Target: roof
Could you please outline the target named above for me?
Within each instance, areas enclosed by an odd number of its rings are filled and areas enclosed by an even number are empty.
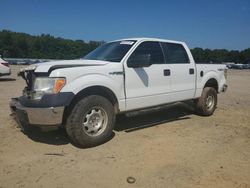
[[[155,38],[140,37],[137,38],[123,38],[125,39],[114,40],[114,41],[129,40],[144,41],[154,41],[165,42],[178,43],[182,44],[185,42],[179,41],[165,39]]]

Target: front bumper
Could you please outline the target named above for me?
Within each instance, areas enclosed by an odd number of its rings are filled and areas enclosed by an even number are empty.
[[[45,127],[46,126],[57,126],[59,127],[62,123],[63,116],[64,110],[64,106],[56,107],[30,107],[26,107],[20,104],[19,99],[17,98],[12,98],[9,105],[12,113],[15,118],[21,127],[21,129],[23,125],[36,125],[41,127],[41,126]]]

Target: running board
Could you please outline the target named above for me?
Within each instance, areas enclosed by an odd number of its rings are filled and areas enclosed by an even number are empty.
[[[178,102],[171,103],[163,105],[157,106],[152,107],[144,109],[139,109],[127,112],[124,114],[128,117],[131,117],[139,115],[148,114],[148,113],[157,112],[165,109],[169,109],[175,107],[179,107],[183,108],[188,111],[192,112],[194,111],[193,102],[192,103],[189,99],[188,101]]]
[[[139,115],[147,114],[149,113],[161,111],[161,110],[171,108],[177,106],[181,104],[180,102],[175,102],[177,103],[173,103],[157,106],[156,106],[144,109],[140,109],[127,112],[124,114],[128,117],[131,117]]]

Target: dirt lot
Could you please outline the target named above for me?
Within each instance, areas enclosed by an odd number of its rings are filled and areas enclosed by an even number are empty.
[[[34,131],[27,136],[20,132],[10,114],[8,103],[11,97],[19,96],[25,83],[21,78],[16,77],[17,67],[12,67],[12,77],[0,77],[0,187],[166,187],[170,188],[175,187],[232,187],[243,188],[250,187],[250,71],[242,71],[238,70],[230,71],[228,80],[229,88],[226,94],[220,94],[218,107],[214,115],[210,117],[200,117],[191,113],[182,105],[173,107],[159,112],[130,118],[120,116],[117,121],[115,135],[110,141],[103,145],[89,149],[80,149],[71,144],[63,130],[46,133],[38,131]],[[135,177],[136,183],[130,184],[126,181],[129,176]]]

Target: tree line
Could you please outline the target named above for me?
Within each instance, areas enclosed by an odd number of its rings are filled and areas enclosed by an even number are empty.
[[[197,48],[193,48],[195,49],[191,49],[191,51],[193,55],[196,62],[206,62],[213,63],[230,62],[239,63],[243,64],[250,63],[250,48],[241,51],[235,50],[231,50],[231,51],[224,49],[214,49],[216,50]]]
[[[59,37],[55,37],[48,34],[43,34],[38,36],[34,36],[24,33],[17,32],[13,32],[8,30],[2,30],[0,33],[0,53],[3,57],[8,58],[17,58],[52,59],[74,59],[82,57],[103,43],[102,41],[93,41],[85,42],[82,40],[74,40],[64,39]]]
[[[74,59],[82,57],[100,45],[104,43],[104,41],[92,41],[86,42],[82,40],[74,40],[64,39],[59,37],[55,37],[48,34],[44,34],[37,36],[33,36],[25,33],[15,32],[7,30],[2,30],[0,33],[0,53],[3,57],[10,58],[26,58],[49,59]],[[215,50],[199,48],[190,49],[193,55],[196,62],[213,62],[217,63],[222,62],[248,63],[250,63],[250,48],[240,51],[236,50],[216,49]]]

